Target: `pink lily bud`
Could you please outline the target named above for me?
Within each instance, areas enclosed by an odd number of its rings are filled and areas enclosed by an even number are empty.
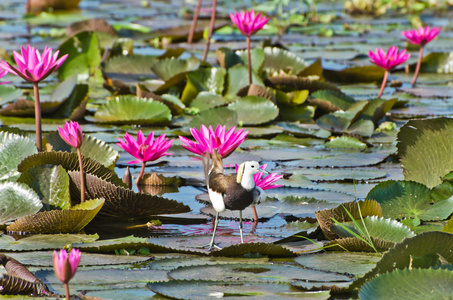
[[[54,270],[57,278],[61,281],[66,284],[72,279],[75,274],[78,267],[79,261],[80,261],[81,253],[78,249],[73,248],[68,255],[67,251],[63,249],[60,250],[60,252],[54,251],[53,260]]]
[[[83,134],[79,124],[76,122],[70,121],[69,123],[65,121],[64,129],[58,127],[58,130],[61,137],[65,142],[73,147],[78,148],[80,148],[82,144],[83,140]]]

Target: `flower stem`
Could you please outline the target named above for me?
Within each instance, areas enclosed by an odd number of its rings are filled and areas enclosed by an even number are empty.
[[[212,3],[212,11],[210,23],[209,32],[206,44],[203,55],[203,57],[202,61],[205,61],[207,57],[208,52],[210,47],[210,43],[214,27],[215,23],[216,13],[216,6],[217,0],[213,0]]]
[[[41,111],[39,95],[39,91],[38,82],[34,82],[33,85],[35,101],[35,114],[36,134],[36,143],[38,152],[42,152],[42,141],[41,120]]]
[[[85,185],[86,187],[85,180],[85,176],[83,168],[82,156],[80,146],[77,150],[79,162],[81,178],[81,203],[84,203],[85,201]]]
[[[411,83],[412,87],[413,85],[414,87],[417,80],[419,73],[422,59],[423,55],[424,47],[422,44],[420,47],[419,56],[415,71],[414,76]]]
[[[145,168],[145,164],[147,163],[143,162],[142,164],[141,171],[138,177],[136,182],[137,186],[139,185],[144,175]]]
[[[251,60],[251,51],[250,40],[250,36],[247,36],[247,45],[248,55],[247,59],[248,67],[249,83],[251,86],[252,82],[252,77]]]
[[[198,0],[195,12],[193,18],[189,34],[187,42],[189,44],[191,44],[193,39],[194,34],[196,27],[197,22],[202,0]]]
[[[386,69],[384,76],[382,84],[379,92],[377,98],[381,98],[382,95],[386,85],[388,79],[389,73],[388,69],[387,71]]]
[[[64,283],[66,295],[66,300],[70,300],[69,284],[68,283]]]

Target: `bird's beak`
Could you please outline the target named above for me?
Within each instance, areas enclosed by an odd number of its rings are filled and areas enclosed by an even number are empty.
[[[261,168],[259,172],[262,172],[268,174],[270,173],[266,171],[267,170],[262,169]]]

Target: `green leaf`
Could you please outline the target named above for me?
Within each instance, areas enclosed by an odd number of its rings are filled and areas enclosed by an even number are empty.
[[[316,104],[322,108],[326,108],[323,110],[332,111],[338,110],[340,109],[346,111],[356,102],[353,98],[348,96],[340,91],[328,90],[320,90],[311,94],[311,97],[316,100]],[[328,102],[324,104],[320,102]]]
[[[425,73],[445,73],[449,74],[452,73],[451,69],[452,57],[451,53],[432,52],[425,56],[422,60],[420,67],[420,72]],[[409,71],[414,72],[416,67],[416,63],[409,65]]]
[[[263,66],[265,59],[265,52],[263,49],[259,48],[254,48],[252,49],[251,50],[251,61],[252,71],[256,73],[256,74],[260,74],[262,71]],[[240,57],[242,61],[244,66],[248,67],[248,51],[246,50],[240,50],[235,52]]]
[[[438,119],[416,120],[411,120],[402,126],[398,134],[398,151],[403,169],[403,173],[406,180],[411,180],[425,184],[428,188],[432,188],[442,183],[441,178],[450,173],[453,169],[453,145],[451,142],[453,139],[453,119],[445,118],[436,118]]]
[[[344,69],[339,71],[333,70],[324,69],[323,74],[327,80],[339,83],[348,84],[352,83],[369,82],[375,82],[379,81],[383,78],[385,71],[383,68],[376,66],[358,66]]]
[[[31,189],[25,185],[13,182],[0,182],[0,224],[19,218],[36,213],[42,208],[42,204],[40,200],[38,195]]]
[[[17,166],[18,172],[24,173],[28,169],[36,166],[49,164],[60,165],[68,171],[79,170],[79,162],[77,153],[57,152],[41,152],[27,157]],[[98,162],[87,157],[83,157],[83,168],[86,173],[95,175],[102,179],[112,183],[117,186],[122,187],[127,187],[118,176],[112,171]]]
[[[401,243],[397,244],[385,254],[383,256],[380,262],[378,262],[375,268],[354,282],[348,289],[350,291],[356,290],[363,286],[366,282],[379,275],[394,271],[397,269],[402,270],[410,267],[415,268],[427,268],[440,265],[439,255],[443,261],[453,264],[453,252],[450,250],[453,249],[453,234],[438,232],[426,232],[405,240]]]
[[[7,103],[12,101],[15,100],[20,97],[23,93],[22,89],[19,89],[13,86],[3,84],[1,85],[0,86],[0,106],[2,106]]]
[[[196,108],[200,111],[202,111],[213,108],[219,106],[224,105],[226,101],[224,99],[221,95],[209,93],[210,92],[200,92],[195,99],[194,98],[189,107]]]
[[[351,123],[354,118],[354,115],[348,112],[345,112],[340,110],[323,116],[319,118],[316,122],[317,125],[324,129],[329,130],[333,132],[340,133],[344,132],[349,127]]]
[[[226,247],[218,251],[212,252],[212,256],[219,257],[238,257],[249,254],[259,254],[271,257],[293,257],[297,254],[279,245],[264,243],[242,243]]]
[[[301,58],[292,52],[286,50],[281,48],[273,47],[265,47],[264,50],[265,57],[264,62],[264,68],[273,70],[277,71],[282,70],[288,70],[290,74],[297,74],[306,68],[307,66],[306,62]]]
[[[107,73],[126,74],[143,75],[150,76],[154,73],[151,70],[151,68],[157,61],[156,57],[143,55],[129,55],[125,56],[117,56],[113,57],[106,62],[104,66],[104,71]]]
[[[81,151],[82,155],[89,158],[97,161],[107,167],[113,170],[117,161],[119,157],[119,153],[107,144],[104,142],[95,138],[85,134],[83,138],[83,142],[81,147]],[[72,153],[76,153],[77,149],[67,144],[61,137],[58,132],[54,132],[46,135],[47,141],[51,144],[54,151],[63,151]]]
[[[341,137],[331,139],[326,144],[325,142],[325,147],[334,149],[337,148],[347,148],[362,149],[366,149],[367,145],[359,140],[359,139],[352,137],[345,136],[341,136]]]
[[[235,102],[228,105],[228,108],[236,112],[238,120],[241,124],[246,125],[257,125],[269,122],[273,120],[278,116],[279,112],[278,107],[271,101],[267,99],[261,97],[255,96],[247,96],[241,98]]]
[[[78,233],[93,219],[100,210],[104,203],[104,199],[92,199],[73,207],[69,210],[56,210],[41,212],[18,219],[7,227],[8,231],[16,232],[37,233],[48,233],[52,234],[59,233]]]
[[[155,61],[151,67],[151,70],[160,78],[165,81],[167,81],[179,74],[190,71],[198,69],[199,65],[200,65],[200,61],[195,59],[186,60],[182,60],[177,58],[171,57],[172,58],[167,58]]]
[[[389,219],[379,218],[375,216],[363,218],[363,222],[359,220],[357,223],[351,222],[345,222],[341,224],[350,230],[360,236],[362,231],[357,228],[357,224],[363,229],[366,228],[370,236],[376,238],[386,241],[394,242],[398,243],[407,238],[415,236],[415,234],[407,227],[401,223],[395,220]],[[331,228],[332,231],[341,237],[353,237],[356,235],[353,235],[342,227],[337,224],[333,224]]]
[[[365,120],[369,120],[373,121],[373,122],[376,126],[378,123],[385,115],[394,105],[397,101],[399,99],[395,98],[387,100],[386,100],[378,98],[379,99],[374,99],[370,100],[368,105],[367,105],[362,113],[359,117],[359,120],[363,119]]]
[[[313,120],[315,113],[315,108],[312,106],[308,106],[302,105],[294,107],[295,106],[279,105],[279,119],[290,122],[296,122],[311,123]],[[323,132],[324,132],[324,129],[319,130]],[[328,134],[329,134],[330,137],[330,131]]]
[[[119,124],[135,124],[146,125],[168,123],[171,119],[171,113],[169,108],[165,104],[152,100],[128,96],[121,96],[104,104],[99,107],[95,114],[91,119],[96,122],[102,123]]]
[[[419,217],[428,210],[431,206],[430,190],[422,184],[409,181],[398,181],[390,180],[377,184],[368,194],[366,198],[372,200],[379,202],[382,208],[383,216],[395,219],[401,219],[405,217]]]
[[[74,119],[82,119],[85,113],[85,109],[89,94],[89,88],[88,84],[77,84],[74,88],[68,98],[66,98],[59,108],[52,114],[52,118],[59,118],[63,119],[67,118]]]
[[[359,297],[364,300],[373,299],[409,299],[414,300],[437,299],[447,299],[453,295],[453,272],[445,269],[406,269],[402,270],[395,270],[389,273],[380,275],[366,283],[359,291]]]
[[[317,80],[312,80],[312,79],[294,76],[275,76],[267,79],[271,87],[278,89],[285,92],[290,92],[300,90],[309,90],[310,94],[320,90],[326,90],[341,91],[336,85],[329,83]]]
[[[69,193],[69,176],[63,167],[54,165],[52,166],[47,165],[43,166],[36,166],[25,171],[21,176],[19,182],[26,184],[36,192],[40,197],[46,211],[57,209],[69,209],[71,206],[71,201]]]
[[[446,232],[452,234],[453,234],[453,217],[451,217],[448,221],[446,225],[443,227],[442,232]]]
[[[190,104],[193,99],[201,92],[208,92],[213,94],[217,94],[221,95],[223,93],[226,70],[222,68],[200,68],[200,69],[193,71],[187,73],[187,82],[186,86],[182,92],[181,101],[186,104]]]
[[[241,64],[243,65],[244,63],[240,56],[230,49],[230,48],[223,47],[216,50],[217,57],[219,62],[219,65],[223,68],[228,69],[236,65]]]
[[[434,204],[418,217],[421,219],[427,221],[444,220],[448,218],[453,212],[453,197],[449,197],[451,198],[441,201],[440,201]]]
[[[10,180],[15,181],[21,175],[17,169],[17,165],[25,158],[30,155],[37,153],[37,149],[34,141],[27,137],[24,137],[16,134],[5,132],[0,132],[0,180]],[[22,151],[17,151],[19,149]]]
[[[247,87],[249,85],[248,76],[248,70],[246,66],[237,65],[233,67],[228,70],[226,79],[227,77],[225,96],[231,98],[236,96],[239,91],[243,88]],[[252,83],[259,85],[264,86],[262,79],[254,72],[252,72]]]
[[[431,198],[433,202],[437,202],[448,199],[449,198],[453,195],[453,182],[447,181],[446,181],[431,189]]]
[[[79,33],[65,41],[59,46],[60,55],[68,54],[68,56],[64,63],[58,68],[58,75],[60,79],[65,79],[75,74],[79,76],[84,75],[93,76],[99,68],[101,61],[101,52],[97,35],[95,32],[84,31]]]
[[[203,124],[206,126],[212,125],[214,128],[218,125],[225,125],[228,127],[236,126],[238,123],[238,119],[236,111],[232,110],[227,107],[215,107],[217,108],[208,109],[203,111],[199,114],[193,118],[189,124],[189,127],[194,127],[199,128]]]
[[[15,239],[10,236],[4,235],[0,236],[0,251],[28,251],[43,250],[50,249],[48,250],[59,249],[64,248],[67,244],[78,243],[89,243],[95,241],[100,237],[97,234],[93,235],[77,234],[79,235],[71,234],[73,235],[66,234],[44,235],[38,234],[22,238],[16,241]]]

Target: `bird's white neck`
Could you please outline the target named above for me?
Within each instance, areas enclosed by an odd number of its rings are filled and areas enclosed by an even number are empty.
[[[246,169],[243,174],[241,181],[241,186],[245,189],[249,191],[255,188],[255,183],[253,175],[254,175],[250,170]]]

